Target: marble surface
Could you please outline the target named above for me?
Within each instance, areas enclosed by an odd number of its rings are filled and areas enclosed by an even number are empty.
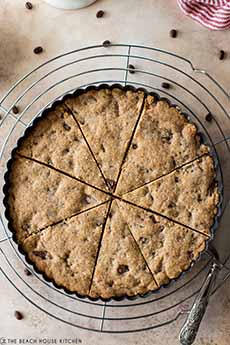
[[[98,44],[107,39],[114,43],[129,43],[147,45],[169,50],[182,55],[192,60],[194,66],[198,68],[204,68],[221,82],[227,91],[230,92],[229,75],[230,58],[229,43],[230,31],[218,32],[211,32],[192,21],[181,13],[175,1],[149,0],[99,0],[90,7],[77,11],[63,11],[52,8],[42,1],[33,0],[34,8],[30,11],[25,9],[23,0],[0,0],[0,40],[1,44],[0,55],[0,95],[4,94],[16,80],[36,66],[53,57],[71,50],[90,45]],[[26,300],[9,282],[0,271],[0,304],[1,308],[0,341],[4,343],[4,338],[18,339],[20,338],[77,339],[77,343],[88,345],[97,344],[112,344],[116,345],[135,344],[149,345],[153,344],[162,345],[167,344],[174,345],[179,344],[178,333],[185,318],[181,317],[175,322],[169,326],[155,330],[138,333],[117,335],[109,335],[90,332],[74,328],[52,318],[38,309]],[[229,321],[230,317],[230,279],[212,298],[196,341],[196,345],[228,345],[230,333]],[[219,49],[225,50],[229,55],[225,61],[218,61]],[[168,33],[171,28],[177,28],[179,37],[175,39],[170,38]],[[20,322],[14,318],[14,310],[20,310],[25,317]],[[45,51],[39,55],[33,55],[33,48],[41,45]],[[5,136],[7,123],[0,128],[0,145]],[[96,19],[95,13],[100,9],[104,9],[105,13],[104,19]],[[18,104],[21,108],[25,107],[26,100]],[[1,160],[1,166],[4,170],[5,160]],[[29,115],[24,118],[26,124],[30,119]],[[4,111],[0,109],[0,115],[4,117]],[[14,138],[21,133],[19,128]],[[6,101],[5,107],[9,106]]]

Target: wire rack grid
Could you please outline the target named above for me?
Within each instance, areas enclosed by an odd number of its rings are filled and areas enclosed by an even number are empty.
[[[18,251],[16,245],[12,240],[4,214],[2,199],[3,176],[7,168],[6,164],[13,148],[19,138],[36,117],[40,116],[44,109],[57,100],[79,88],[84,88],[90,85],[111,84],[118,83],[124,86],[128,84],[137,87],[143,87],[149,91],[155,91],[163,97],[167,97],[174,104],[178,105],[191,119],[205,135],[205,139],[214,151],[218,162],[218,169],[223,187],[223,205],[222,220],[219,227],[224,229],[228,219],[229,209],[230,182],[227,177],[230,172],[230,113],[230,97],[221,85],[209,74],[205,70],[196,69],[188,59],[160,49],[128,44],[111,44],[107,47],[97,45],[75,50],[56,57],[42,64],[16,82],[0,101],[0,128],[1,132],[0,141],[1,180],[0,231],[0,272],[15,289],[37,308],[58,320],[75,327],[98,332],[111,333],[127,333],[144,331],[170,325],[189,311],[195,296],[199,291],[203,281],[212,263],[212,258],[209,254],[205,253],[189,272],[169,286],[150,296],[132,300],[104,302],[78,298],[54,287],[34,271],[32,277],[27,277],[24,273],[25,265],[30,269],[24,258]],[[224,249],[221,258],[224,265],[221,271],[213,293],[230,277],[230,249]],[[17,115],[12,112],[14,104],[23,110]],[[162,81],[170,83],[170,89],[162,88]],[[208,122],[206,117],[208,113],[212,114],[212,121]]]

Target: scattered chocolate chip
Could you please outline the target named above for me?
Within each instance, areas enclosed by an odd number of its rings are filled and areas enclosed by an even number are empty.
[[[170,204],[169,202],[168,208],[175,208],[176,206],[177,205],[173,202],[171,202]]]
[[[223,60],[225,58],[225,54],[226,55],[224,50],[220,50],[219,55],[219,60]]]
[[[14,114],[18,114],[19,112],[19,110],[17,106],[15,104],[12,109],[12,111]]]
[[[104,16],[105,12],[103,10],[99,10],[96,14],[97,19],[98,18],[102,18]]]
[[[137,144],[132,144],[132,148],[135,149],[137,149]]]
[[[114,190],[113,189],[115,186],[116,182],[114,180],[110,179],[106,179],[107,184],[110,190]]]
[[[210,112],[205,116],[205,120],[208,122],[211,122],[213,118],[212,114]]]
[[[65,130],[70,131],[71,129],[71,128],[68,124],[64,123],[63,126]]]
[[[162,82],[161,87],[165,89],[170,89],[171,85],[167,82]]]
[[[130,75],[131,74],[134,74],[135,73],[135,69],[134,65],[130,64],[128,66],[129,70]]]
[[[129,271],[129,267],[126,265],[119,265],[118,269],[117,267],[117,271],[119,274],[123,274]]]
[[[46,259],[47,257],[48,252],[46,251],[34,251],[32,252],[33,254],[34,255],[41,258],[42,259]]]
[[[177,30],[175,29],[171,29],[169,33],[170,37],[175,38],[177,37]]]
[[[202,195],[198,194],[197,199],[198,202],[201,202],[202,200],[201,196]]]
[[[177,177],[175,177],[175,182],[178,183],[179,182],[179,178]]]
[[[14,313],[15,318],[18,320],[24,319],[23,318],[23,317],[22,313],[16,310]]]
[[[108,40],[106,40],[102,43],[104,47],[109,47],[111,44],[112,43]]]
[[[39,54],[43,52],[43,48],[40,46],[36,46],[38,47],[35,47],[33,51],[35,55],[36,54]]]
[[[108,215],[109,218],[111,219],[113,215],[114,214],[110,211]]]
[[[25,267],[24,272],[26,276],[31,276],[32,275],[31,271],[26,268]]]
[[[26,2],[25,5],[26,9],[31,10],[33,7],[32,3],[30,2]]]

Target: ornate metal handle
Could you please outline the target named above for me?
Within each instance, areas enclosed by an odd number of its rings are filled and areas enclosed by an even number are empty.
[[[208,303],[210,294],[215,281],[218,270],[218,263],[213,263],[212,267],[205,280],[200,292],[195,301],[188,316],[186,321],[181,330],[180,335],[180,343],[183,345],[191,345],[194,341],[196,337],[201,322],[206,310]]]

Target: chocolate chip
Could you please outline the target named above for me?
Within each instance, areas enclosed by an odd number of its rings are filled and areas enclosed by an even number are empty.
[[[26,276],[31,276],[32,275],[31,271],[26,268],[25,267],[24,272]]]
[[[68,131],[72,130],[71,129],[71,128],[68,124],[64,123],[63,126],[64,129]]]
[[[134,65],[130,64],[128,66],[129,70],[130,75],[131,74],[134,74],[135,73],[135,69]]]
[[[103,17],[105,12],[103,10],[99,10],[96,14],[97,19],[98,18],[102,18]]]
[[[171,202],[170,204],[169,202],[168,208],[175,208],[176,206],[177,205],[173,202]]]
[[[176,166],[176,162],[174,158],[172,156],[171,158],[171,163],[173,168],[177,167]]]
[[[26,2],[25,5],[26,9],[31,10],[33,7],[32,3],[30,2]]]
[[[53,161],[49,158],[47,161],[48,166],[49,165],[53,165]]]
[[[175,177],[175,182],[178,183],[179,182],[179,178],[177,177]]]
[[[198,194],[197,199],[198,202],[201,202],[202,200],[201,196],[202,195]]]
[[[219,55],[219,60],[223,60],[225,58],[225,54],[226,55],[224,50],[220,50]]]
[[[177,37],[177,33],[178,33],[176,29],[171,29],[169,33],[170,37],[175,38]]]
[[[36,54],[39,54],[43,52],[43,48],[40,46],[36,46],[38,47],[35,47],[33,51],[35,55]]]
[[[159,230],[161,233],[164,229],[164,226],[162,224],[159,228]]]
[[[119,274],[123,274],[129,271],[129,267],[126,265],[119,265],[118,269],[117,267],[117,271]]]
[[[26,231],[28,231],[30,228],[30,224],[26,223],[25,222],[22,226],[22,229]]]
[[[92,200],[92,199],[89,195],[85,194],[83,194],[82,198],[82,202],[86,204],[90,204]]]
[[[172,131],[168,129],[164,129],[162,134],[161,135],[161,139],[163,143],[170,143],[173,136]]]
[[[18,320],[24,319],[23,318],[23,317],[22,313],[16,310],[14,313],[15,318]]]
[[[107,184],[110,190],[114,190],[113,189],[115,186],[116,182],[114,180],[110,179],[106,179]]]
[[[101,44],[105,47],[109,47],[111,44],[112,43],[108,40],[106,40]]]
[[[12,109],[12,111],[14,114],[18,114],[19,112],[19,110],[17,106],[15,104]]]
[[[217,186],[216,181],[214,181],[209,185],[208,190],[208,194],[211,196],[212,195],[214,191]]]
[[[137,144],[132,144],[132,148],[135,149],[137,149]]]
[[[205,116],[205,120],[208,122],[211,122],[213,118],[212,114],[210,112]]]
[[[150,217],[151,221],[155,224],[157,223],[156,219],[154,215],[151,215]]]
[[[42,259],[46,259],[47,257],[48,252],[46,251],[34,251],[32,252],[34,256],[40,257]]]
[[[114,282],[111,280],[107,282],[108,286],[111,287],[114,285]]]
[[[111,219],[113,215],[114,214],[110,211],[108,215],[109,218]]]
[[[165,89],[170,89],[171,85],[167,82],[162,82],[161,87]]]
[[[62,153],[64,155],[69,153],[69,148],[67,148],[63,150]]]
[[[156,272],[156,274],[162,271],[163,263],[164,262],[160,261],[154,271],[155,274]]]
[[[188,251],[188,255],[189,259],[193,260],[192,259],[194,258],[194,254],[193,251]]]
[[[143,244],[147,243],[148,241],[148,239],[144,237],[140,237],[139,240],[140,243]]]
[[[100,219],[96,220],[96,226],[100,226],[103,225],[103,224],[105,220],[106,219]]]

